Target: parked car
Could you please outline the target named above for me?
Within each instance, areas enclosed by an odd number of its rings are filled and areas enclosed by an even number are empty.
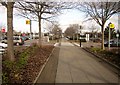
[[[13,38],[14,45],[23,45],[24,44],[24,40],[19,36],[15,36],[13,37],[14,39]]]
[[[26,37],[22,36],[21,37],[23,41],[26,41]]]
[[[117,40],[110,40],[110,46],[113,47],[117,47]],[[105,47],[108,47],[109,42],[107,41],[105,41],[104,44]],[[118,47],[120,47],[120,39],[118,42]]]
[[[7,48],[7,44],[3,43],[0,43],[0,48]]]
[[[25,41],[31,39],[27,36],[21,36],[21,38]]]
[[[7,44],[7,37],[4,37],[1,42]]]
[[[19,36],[13,36],[13,41],[14,45],[23,45],[24,44],[24,40]],[[7,44],[7,37],[6,37],[0,42],[5,43]]]

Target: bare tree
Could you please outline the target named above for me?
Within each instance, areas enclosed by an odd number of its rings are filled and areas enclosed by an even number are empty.
[[[91,37],[94,38],[95,38],[96,34],[97,36],[98,30],[97,26],[93,25],[88,29],[91,29]]]
[[[56,2],[44,1],[43,3],[42,1],[36,2],[27,2],[23,0],[22,2],[3,2],[5,1],[1,2],[0,6],[1,4],[7,8],[7,23],[8,31],[7,35],[8,39],[8,55],[10,60],[13,61],[15,60],[14,54],[13,39],[13,8],[19,9],[19,12],[21,9],[22,15],[22,16],[27,18],[31,20],[35,20],[39,22],[39,45],[41,45],[41,19],[43,19],[49,21],[50,21],[50,19],[54,16],[50,16],[56,14],[59,12],[61,11],[59,10],[66,8],[64,9],[71,8],[71,7],[72,6],[67,4],[67,7],[65,2],[58,2],[60,3]]]
[[[34,20],[39,22],[39,26],[38,24],[39,28],[39,45],[41,45],[41,22],[42,18],[44,20],[50,21],[54,19],[52,18],[59,13],[60,13],[60,10],[63,9],[71,8],[71,5],[69,5],[64,2],[51,2],[49,0],[47,1],[46,1],[42,2],[44,1],[34,2],[18,2],[15,6],[15,8],[17,8],[22,11],[20,12],[23,14],[18,14],[29,19]]]
[[[8,39],[7,37],[8,41],[8,47],[7,51],[9,60],[14,61],[15,61],[14,53],[13,40],[13,11],[14,3],[16,2],[8,2],[4,3],[6,2],[1,2],[1,4],[7,8],[7,24],[8,30],[7,35]]]
[[[46,30],[50,33],[52,33],[52,29],[54,28],[54,24],[47,24],[46,29],[44,30]]]
[[[35,20],[39,22],[38,27],[39,25],[39,44],[41,47],[41,19],[43,19],[42,15],[46,14],[44,13],[48,14],[52,14],[52,11],[49,9],[53,7],[47,4],[49,3],[43,2],[18,2],[15,6],[15,8],[19,8],[17,9],[21,10],[22,13],[21,16],[25,17],[31,20],[31,19]],[[43,18],[46,19],[48,18]]]
[[[54,24],[54,26],[51,33],[54,35],[55,39],[59,39],[61,37],[62,31],[60,27],[58,27],[60,26],[56,24],[55,26]]]
[[[46,26],[45,30],[46,30],[50,33],[52,34],[56,27],[57,28],[59,29],[60,28],[58,23],[47,23]]]
[[[79,36],[78,36],[81,29],[81,26],[78,24],[70,24],[70,25],[65,31],[65,35],[71,37],[73,37],[73,41],[75,37],[77,38],[78,41]],[[76,36],[75,36],[75,35],[76,35]]]
[[[73,38],[75,33],[76,33],[76,30],[72,27],[74,26],[70,26],[64,31],[66,32],[64,32],[66,37],[68,37]]]
[[[80,28],[79,24],[73,24],[69,26],[72,27],[75,31],[76,37],[77,35],[77,39],[78,41],[78,36],[80,29]]]
[[[104,49],[104,26],[107,20],[113,15],[117,13],[120,9],[118,6],[118,2],[91,2],[87,3],[89,2],[85,2],[81,4],[80,2],[80,5],[78,7],[79,10],[85,12],[89,18],[86,20],[95,20],[97,24],[98,24],[101,26],[102,38],[102,42],[101,47],[104,51],[105,47]],[[80,8],[81,6],[82,8],[83,9]]]

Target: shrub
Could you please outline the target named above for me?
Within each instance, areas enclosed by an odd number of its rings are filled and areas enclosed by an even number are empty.
[[[18,51],[15,50],[14,54],[15,52],[15,56],[16,60],[13,62],[14,61],[9,61],[7,58],[3,59],[2,66],[3,66],[3,70],[2,79],[3,77],[2,83],[14,83],[19,81],[20,79],[21,81],[21,74],[20,73],[23,67],[24,68],[26,66],[29,56],[30,56],[34,55],[36,51],[39,47],[38,48],[37,44],[31,44],[33,45],[23,50],[22,52]],[[11,82],[11,79],[13,81],[14,79],[14,82]],[[3,55],[6,56],[8,55]]]
[[[92,47],[91,50],[93,52],[98,52],[96,53],[103,51],[99,48]]]

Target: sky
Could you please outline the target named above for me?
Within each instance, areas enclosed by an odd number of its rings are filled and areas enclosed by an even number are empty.
[[[84,31],[90,31],[89,29],[92,25],[96,27],[100,32],[100,26],[95,23],[94,21],[90,21],[83,23],[83,22],[86,18],[85,19],[85,15],[84,13],[79,11],[75,9],[71,9],[69,10],[64,10],[62,14],[61,14],[57,17],[56,17],[59,23],[62,30],[65,31],[66,28],[71,24],[78,24],[83,26],[84,28],[83,32]],[[30,26],[26,24],[26,21],[27,19],[19,17],[14,15],[13,24],[13,29],[18,32],[30,32]],[[6,8],[1,6],[0,7],[0,25],[6,26],[5,27],[6,31],[7,29],[7,17]],[[115,24],[115,29],[118,29],[118,17],[119,16],[115,15],[111,17],[109,21],[107,21],[105,26],[107,26],[109,22],[113,22],[111,23]],[[36,32],[40,31],[38,29],[38,22],[32,21],[32,32],[36,33]],[[48,27],[44,25],[46,25],[45,22],[42,22],[42,32],[45,32],[45,29],[44,28]]]
[[[59,23],[62,29],[64,30],[71,24],[77,24],[81,25],[83,21],[85,18],[84,13],[77,11],[79,10],[73,9],[71,10],[65,10],[64,13],[59,16]]]

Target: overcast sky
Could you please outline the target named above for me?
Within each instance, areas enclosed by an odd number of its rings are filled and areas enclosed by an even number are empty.
[[[77,10],[73,9],[70,10],[64,10],[62,14],[57,17],[57,19],[59,22],[60,26],[63,30],[64,31],[69,25],[70,24],[78,24],[83,26],[84,28],[84,30],[89,31],[91,31],[87,29],[89,29],[92,25],[93,25],[99,29],[100,32],[100,28],[99,25],[97,25],[93,20],[92,22],[90,21],[83,23],[82,23],[85,19],[85,14]],[[19,31],[24,32],[29,32],[30,28],[29,25],[26,25],[26,19],[24,18],[19,17],[15,16],[14,17],[13,24],[14,30],[18,31],[19,33]],[[4,27],[7,29],[6,27],[7,21],[6,13],[6,9],[5,7],[1,7],[0,5],[0,25],[6,26]],[[114,16],[113,15],[109,21],[107,21],[106,26],[107,26],[109,22],[113,22],[111,23],[115,24],[115,26],[116,28],[114,29],[118,29],[118,17],[119,16],[115,15]],[[38,22],[34,22],[33,20],[32,25],[32,32],[36,32],[40,31],[38,29]],[[42,22],[42,33],[44,30],[43,28],[45,28],[48,26],[45,26],[45,22]]]

